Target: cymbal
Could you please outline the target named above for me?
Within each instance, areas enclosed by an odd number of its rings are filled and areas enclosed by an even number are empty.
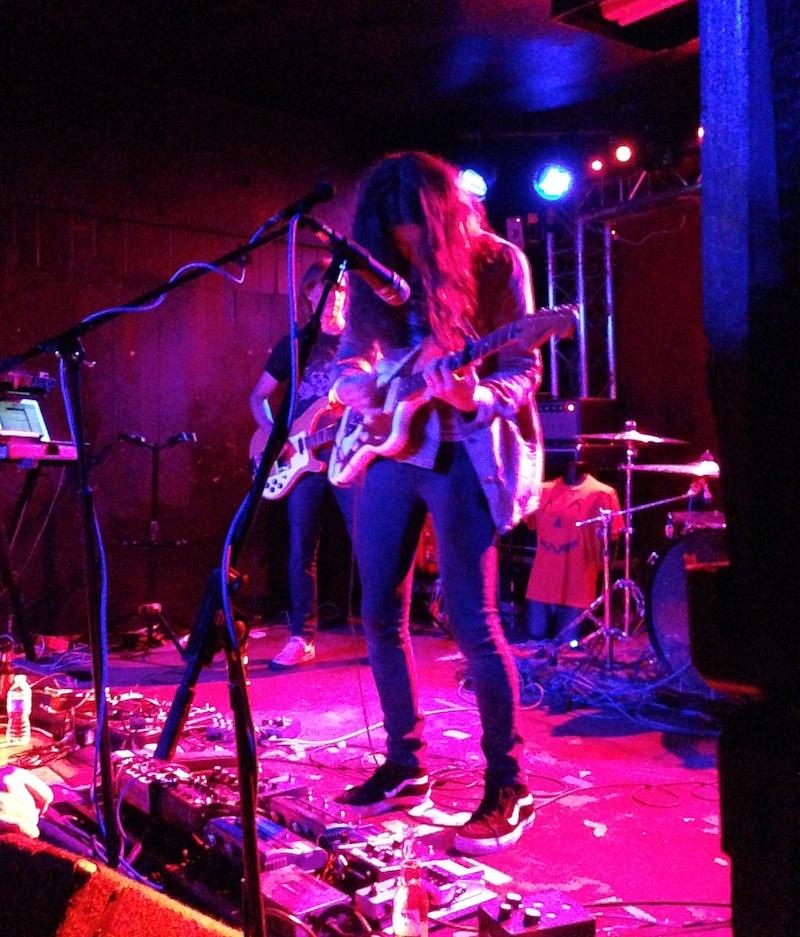
[[[690,475],[695,477],[714,478],[719,478],[720,470],[718,463],[712,459],[702,459],[692,463],[680,464],[652,464],[624,465],[620,467],[624,470],[663,473],[683,475]]]
[[[582,434],[577,438],[581,441],[631,442],[641,444],[678,444],[683,445],[688,443],[683,440],[658,436],[642,433],[635,429],[627,429],[627,430],[615,433],[604,433]]]

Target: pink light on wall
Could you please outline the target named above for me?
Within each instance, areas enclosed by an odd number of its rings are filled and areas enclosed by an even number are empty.
[[[600,10],[603,17],[608,20],[615,22],[624,27],[688,2],[688,0],[600,0]]]

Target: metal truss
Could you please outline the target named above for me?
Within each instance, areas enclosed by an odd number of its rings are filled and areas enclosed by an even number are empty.
[[[544,224],[548,306],[575,302],[579,314],[575,335],[567,339],[551,339],[548,349],[544,390],[554,397],[596,397],[617,399],[613,242],[614,227],[622,218],[645,213],[679,198],[698,198],[700,191],[699,161],[694,161],[696,168],[645,170],[611,178],[595,180],[582,191],[578,199],[548,207]]]

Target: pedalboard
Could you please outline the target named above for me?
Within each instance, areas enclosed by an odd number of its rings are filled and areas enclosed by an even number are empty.
[[[300,724],[297,718],[289,716],[278,716],[261,719],[256,726],[258,742],[265,743],[275,739],[288,739],[297,738],[300,733]]]
[[[237,815],[240,809],[240,794],[236,768],[218,765],[198,771],[192,771],[179,764],[131,758],[121,763],[117,779],[123,804],[179,830],[198,836],[213,817]],[[288,776],[259,781],[258,790],[258,806],[266,810],[273,797],[306,794],[309,787]]]
[[[499,894],[486,884],[487,873],[494,872],[482,863],[460,856],[457,860],[449,858],[424,860],[422,884],[430,899],[430,920],[453,920],[466,915],[482,904],[497,899]],[[355,892],[355,907],[364,917],[380,926],[386,926],[391,919],[393,901],[398,885],[398,872],[391,876],[379,879]]]
[[[478,937],[551,937],[596,937],[596,921],[585,909],[566,893],[556,890],[550,890],[527,895],[511,892],[478,906]]]
[[[311,873],[294,866],[287,866],[280,869],[266,871],[261,874],[260,885],[262,895],[267,905],[281,909],[305,921],[309,920],[334,907],[347,905],[348,900],[345,894],[322,881]]]
[[[145,762],[133,760],[121,768],[119,780],[122,803],[184,832],[195,833],[203,829],[207,822],[217,815],[235,813],[239,808],[238,779],[232,769],[219,767],[200,772],[191,772],[182,766],[169,763]]]
[[[270,797],[266,809],[271,819],[295,833],[317,843],[325,844],[329,848],[342,840],[351,838],[355,824],[349,820],[346,810],[324,798],[318,798],[310,791],[304,796],[289,796],[281,795]]]
[[[306,871],[317,871],[325,865],[329,855],[323,848],[295,834],[266,817],[256,816],[257,841],[261,870],[279,869],[290,865]],[[203,833],[204,842],[227,858],[241,865],[243,852],[242,845],[242,828],[240,819],[236,817],[216,817],[207,824]]]
[[[274,910],[278,932],[289,926],[286,915],[292,915],[313,927],[324,917],[355,916],[373,928],[389,928],[403,859],[403,844],[412,834],[423,871],[423,885],[430,898],[430,921],[453,922],[477,916],[479,937],[595,937],[595,919],[567,894],[555,890],[523,895],[510,891],[511,877],[472,858],[447,856],[452,844],[453,828],[419,825],[412,831],[400,820],[367,820],[359,813],[313,793],[306,784],[287,774],[258,781],[256,829],[262,895],[266,904]],[[240,884],[244,856],[239,784],[235,765],[223,758],[224,764],[209,765],[215,752],[205,749],[193,763],[164,762],[129,752],[115,752],[120,805],[168,830],[184,857],[177,865],[190,870],[182,887],[202,891],[210,886],[234,896]]]
[[[403,843],[409,834],[402,824],[388,820],[381,824],[356,825],[336,844],[335,853],[344,860],[347,868],[364,882],[370,884],[393,878],[399,874],[403,856]],[[414,829],[414,840],[420,855],[427,854],[426,864],[451,849],[454,829],[421,824]]]

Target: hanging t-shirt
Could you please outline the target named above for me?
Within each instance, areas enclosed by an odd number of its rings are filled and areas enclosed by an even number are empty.
[[[569,485],[561,478],[544,483],[539,509],[529,518],[529,525],[537,531],[537,548],[526,591],[526,599],[586,609],[594,600],[598,591],[598,576],[602,569],[602,537],[598,535],[599,523],[576,528],[575,522],[598,516],[601,510],[620,511],[617,491],[589,474],[579,484]],[[624,528],[624,518],[616,515],[611,522],[611,536],[615,538]]]
[[[321,331],[309,355],[301,382],[298,388],[294,418],[296,419],[317,400],[327,395],[333,382],[335,374],[333,368],[340,338]],[[265,369],[279,384],[283,384],[291,379],[291,347],[288,333],[280,339],[266,362]],[[305,328],[300,333],[301,342]]]

